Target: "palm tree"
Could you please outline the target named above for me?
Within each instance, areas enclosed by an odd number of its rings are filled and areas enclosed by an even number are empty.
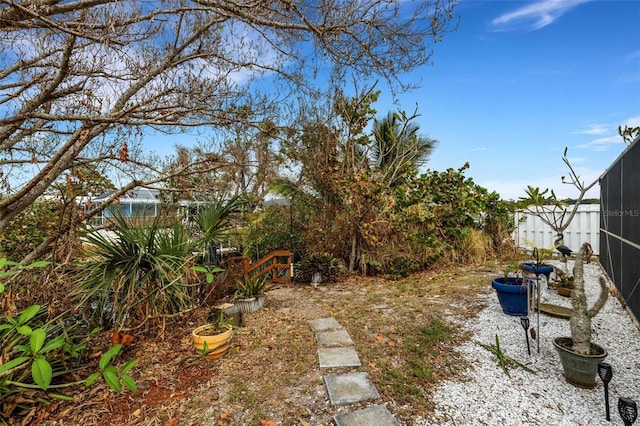
[[[407,117],[404,112],[396,113],[389,112],[382,120],[374,120],[373,127],[374,142],[371,148],[372,152],[373,167],[384,175],[383,179],[391,186],[395,186],[400,180],[405,178],[410,174],[417,171],[419,167],[426,163],[438,141],[423,135],[419,135],[419,126],[412,122],[418,115]]]
[[[216,253],[215,245],[221,242],[227,234],[229,226],[231,215],[239,210],[240,207],[245,204],[245,199],[241,196],[237,195],[227,199],[225,193],[217,199],[200,210],[196,216],[195,221],[199,228],[202,234],[201,239],[205,249],[206,257],[206,265],[212,265],[215,263]]]

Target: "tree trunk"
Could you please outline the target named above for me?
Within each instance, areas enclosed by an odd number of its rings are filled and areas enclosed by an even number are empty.
[[[348,270],[349,272],[353,272],[355,265],[357,254],[357,235],[355,227],[351,230],[350,236],[351,240],[351,249],[349,259],[349,265]]]

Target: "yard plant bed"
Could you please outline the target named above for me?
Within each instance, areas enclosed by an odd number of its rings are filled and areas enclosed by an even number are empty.
[[[139,359],[132,373],[138,385],[138,392],[117,394],[101,383],[90,388],[79,387],[73,395],[77,401],[53,404],[10,421],[14,424],[100,425],[108,418],[110,424],[135,425],[251,425],[270,420],[279,425],[308,424],[329,424],[340,408],[329,405],[322,376],[333,371],[320,370],[317,359],[317,343],[307,320],[333,316],[349,332],[362,363],[360,370],[367,373],[381,395],[379,403],[385,404],[400,422],[409,423],[433,409],[432,394],[438,383],[451,377],[466,365],[455,349],[469,336],[462,334],[458,325],[473,317],[484,306],[477,294],[493,292],[486,280],[496,273],[489,268],[449,268],[442,272],[430,271],[394,281],[377,278],[354,277],[339,283],[316,287],[298,284],[282,285],[268,293],[267,302],[262,310],[244,316],[245,327],[237,329],[228,353],[213,364],[194,352],[190,332],[206,318],[207,310],[193,312],[187,317],[166,326],[163,338],[154,339],[138,337],[122,356]],[[97,351],[103,341],[96,341]]]

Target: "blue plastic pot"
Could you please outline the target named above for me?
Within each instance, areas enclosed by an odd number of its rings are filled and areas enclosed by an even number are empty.
[[[518,316],[528,316],[527,289],[523,279],[514,277],[508,277],[506,284],[503,277],[492,279],[492,287],[496,290],[499,301],[504,313],[509,315]],[[533,292],[534,286],[534,282],[531,280],[526,280],[530,287],[530,292]]]
[[[533,262],[525,262],[520,264],[520,268],[525,271],[536,274],[536,276],[541,275],[545,275],[547,282],[550,280],[550,275],[553,271],[553,267],[545,264],[537,265]]]

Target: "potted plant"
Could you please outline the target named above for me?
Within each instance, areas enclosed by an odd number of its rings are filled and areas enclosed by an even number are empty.
[[[252,276],[250,277],[246,277],[239,285],[234,295],[234,302],[240,309],[242,313],[251,313],[263,308],[265,297],[264,293],[268,288],[267,276]]]
[[[527,316],[529,309],[529,299],[532,293],[532,290],[535,284],[534,281],[523,277],[513,276],[509,276],[510,271],[515,270],[515,263],[508,263],[504,269],[503,276],[492,279],[492,286],[496,291],[500,304],[505,314],[516,316]]]
[[[567,382],[583,388],[594,388],[598,362],[607,357],[607,351],[591,341],[591,320],[605,304],[608,297],[608,289],[604,277],[600,276],[599,281],[601,292],[598,299],[592,308],[588,309],[584,288],[584,253],[586,249],[585,242],[577,253],[574,270],[574,288],[571,294],[571,299],[573,307],[573,312],[570,318],[571,337],[559,337],[554,340],[554,345],[559,354]]]
[[[571,294],[574,287],[574,276],[566,274],[563,270],[557,269],[556,272],[556,278],[553,282],[553,286],[559,295],[566,297],[571,297]]]
[[[547,283],[549,283],[551,273],[553,272],[554,268],[552,265],[546,264],[543,262],[553,253],[553,249],[539,249],[536,247],[534,247],[533,252],[533,256],[535,259],[535,261],[530,261],[524,262],[519,265],[523,271],[535,274],[536,276],[543,275],[547,278]]]
[[[192,337],[196,351],[208,359],[217,359],[221,357],[227,352],[230,345],[230,341],[234,333],[234,328],[221,313],[214,321],[198,327],[192,331]]]

